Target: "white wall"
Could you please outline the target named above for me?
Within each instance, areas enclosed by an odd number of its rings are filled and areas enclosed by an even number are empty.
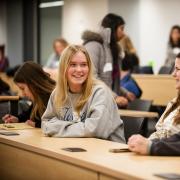
[[[62,36],[67,39],[70,43],[82,43],[81,39],[81,35],[83,31],[87,29],[92,30],[96,30],[100,21],[107,12],[108,9],[107,4],[108,6],[107,0],[65,0],[65,3],[63,9],[63,13]]]
[[[140,7],[140,33],[139,31],[140,37],[139,41],[140,43],[139,53],[141,60],[142,65],[143,64],[147,64],[152,59],[155,63],[155,69],[154,67],[155,72],[157,72],[162,64],[164,63],[166,52],[167,43],[169,35],[170,28],[175,24],[179,24],[180,26],[180,13],[179,9],[180,5],[180,1],[178,0],[141,0]]]
[[[180,13],[179,9],[180,5],[180,0],[97,0],[65,0],[65,4],[63,8],[63,30],[62,32],[63,36],[73,43],[77,43],[81,42],[81,34],[84,29],[96,29],[99,21],[109,12],[115,13],[120,15],[124,18],[126,22],[126,26],[125,30],[131,38],[140,57],[141,65],[147,65],[150,61],[154,61],[154,71],[157,72],[162,64],[163,65],[165,59],[166,49],[170,28],[175,24],[180,24]]]
[[[108,11],[119,15],[122,16],[126,23],[125,27],[125,31],[130,37],[133,43],[137,50],[139,50],[140,44],[139,40],[140,36],[139,32],[140,30],[140,17],[139,17],[140,12],[139,8],[141,7],[139,5],[140,1],[138,0],[109,0],[109,7]]]
[[[124,18],[126,22],[126,26],[125,31],[131,38],[137,51],[140,58],[141,65],[147,65],[150,61],[154,61],[154,71],[158,73],[160,66],[164,64],[166,52],[167,43],[169,35],[170,28],[175,24],[180,24],[180,13],[179,9],[180,5],[180,0],[121,0],[109,0],[109,12],[116,13],[120,15]]]

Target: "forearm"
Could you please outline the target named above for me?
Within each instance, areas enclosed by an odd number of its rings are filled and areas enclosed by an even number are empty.
[[[176,156],[180,155],[180,142],[172,142],[160,141],[156,141],[158,142],[153,142],[151,146],[150,153],[152,155],[169,156],[167,155]]]

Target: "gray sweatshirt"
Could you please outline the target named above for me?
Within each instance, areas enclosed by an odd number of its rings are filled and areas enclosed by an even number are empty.
[[[48,136],[59,137],[93,137],[105,139],[122,143],[125,143],[123,123],[118,113],[118,109],[111,92],[109,88],[103,84],[96,84],[93,89],[92,94],[87,102],[82,109],[78,120],[76,115],[76,119],[73,112],[73,103],[68,103],[58,111],[54,107],[54,97],[55,91],[53,91],[49,100],[47,108],[42,117],[42,129],[44,134]],[[74,101],[71,98],[70,102]],[[61,115],[60,113],[61,110]]]

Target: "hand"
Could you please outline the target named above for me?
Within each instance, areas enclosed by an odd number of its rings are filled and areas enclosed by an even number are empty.
[[[6,115],[2,117],[2,120],[6,123],[18,123],[19,121],[20,120],[16,117],[12,115],[8,114],[6,114]]]
[[[127,92],[126,96],[129,101],[132,101],[136,99],[136,97],[133,93],[129,92]]]
[[[125,97],[121,96],[117,96],[115,99],[115,100],[119,107],[126,107],[128,103],[128,101]]]
[[[33,127],[35,127],[35,122],[31,120],[27,120],[25,123]]]
[[[130,150],[139,154],[144,155],[148,154],[148,147],[149,141],[148,139],[143,137],[144,136],[138,135],[132,135],[128,140],[128,146]]]

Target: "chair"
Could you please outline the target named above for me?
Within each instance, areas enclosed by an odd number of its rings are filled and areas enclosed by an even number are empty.
[[[159,70],[158,74],[171,74],[172,70],[172,67],[170,66],[161,66],[160,70]]]
[[[8,112],[15,116],[17,116],[18,112],[18,106],[19,96],[0,96],[0,102],[8,102],[9,100],[10,104],[10,112]]]
[[[154,74],[153,69],[151,66],[138,66],[140,67],[136,67],[133,71],[133,73],[140,74]]]
[[[124,123],[124,129],[126,141],[127,141],[130,136],[134,134],[139,134],[146,135],[147,131],[147,122],[146,118],[142,118],[132,117],[121,116],[122,119]],[[149,100],[135,99],[135,100],[129,103],[127,109],[134,110],[145,111],[149,111],[151,107],[152,103],[153,102]]]

